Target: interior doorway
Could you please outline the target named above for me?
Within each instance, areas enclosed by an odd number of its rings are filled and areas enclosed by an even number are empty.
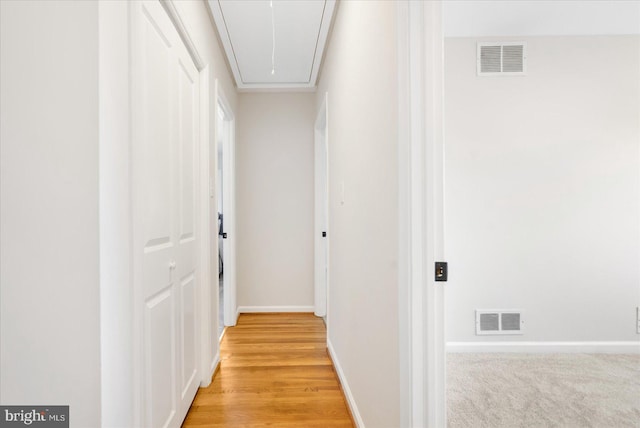
[[[212,243],[213,249],[212,254],[217,254],[217,270],[218,280],[217,305],[216,311],[218,315],[217,322],[219,339],[223,337],[225,327],[235,325],[237,318],[235,277],[236,279],[235,224],[235,151],[234,130],[235,122],[233,112],[220,87],[216,81],[216,100],[214,116],[216,125],[215,146],[212,151],[215,155],[216,210],[212,217],[213,226],[211,229],[214,236]]]
[[[315,125],[315,207],[315,236],[314,240],[315,262],[314,312],[316,316],[323,317],[327,324],[328,265],[329,261],[328,254],[328,143],[328,95],[326,93],[323,102],[318,113]]]
[[[223,113],[221,108],[217,108],[216,127],[224,132],[218,132],[216,136],[216,143],[217,163],[216,178],[217,218],[217,232],[218,262],[218,337],[222,337],[224,330],[224,238],[228,236],[224,226],[224,197],[223,172],[224,152],[223,147],[225,122]]]

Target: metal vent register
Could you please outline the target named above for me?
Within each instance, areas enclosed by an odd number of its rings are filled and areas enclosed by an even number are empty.
[[[526,70],[526,46],[524,42],[506,42],[502,43],[478,43],[477,48],[477,76],[519,75],[524,75]]]
[[[502,335],[513,334],[517,335],[522,334],[523,327],[522,312],[521,310],[476,310],[476,335]]]

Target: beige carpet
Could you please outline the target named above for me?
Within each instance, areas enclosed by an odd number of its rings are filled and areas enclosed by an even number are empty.
[[[448,354],[447,380],[448,424],[449,428],[471,427],[476,428],[519,427],[624,428],[629,427],[640,428],[640,355],[576,354]]]

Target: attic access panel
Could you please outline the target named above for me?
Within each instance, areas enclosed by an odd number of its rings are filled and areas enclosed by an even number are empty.
[[[335,0],[314,1],[294,0],[209,0],[209,5],[237,85],[239,89],[288,88],[315,88],[318,72],[335,7]]]

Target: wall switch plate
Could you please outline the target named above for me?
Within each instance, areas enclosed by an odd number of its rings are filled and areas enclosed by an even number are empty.
[[[441,282],[446,282],[448,278],[448,263],[446,262],[435,262],[435,281],[438,282],[443,281]]]

